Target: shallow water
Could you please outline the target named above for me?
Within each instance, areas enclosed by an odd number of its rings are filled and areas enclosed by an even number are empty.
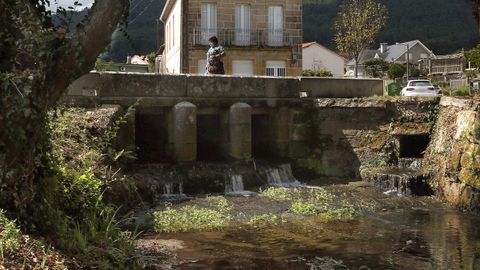
[[[326,264],[312,264],[316,257],[330,257],[337,261],[341,261],[349,269],[480,269],[480,217],[446,208],[427,209],[390,210],[357,218],[353,220],[325,222],[310,218],[297,218],[280,225],[258,229],[242,226],[234,226],[223,232],[163,234],[152,236],[148,238],[180,241],[183,247],[176,251],[176,268],[181,269],[344,269],[340,265],[334,266]]]

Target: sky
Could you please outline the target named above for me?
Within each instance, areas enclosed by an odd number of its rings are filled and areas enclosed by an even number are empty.
[[[51,0],[51,4],[49,8],[50,10],[54,11],[60,6],[66,8],[70,6],[73,6],[73,4],[76,0]],[[83,5],[77,8],[77,9],[81,10],[86,7],[90,7],[93,4],[94,0],[77,0],[82,4]]]

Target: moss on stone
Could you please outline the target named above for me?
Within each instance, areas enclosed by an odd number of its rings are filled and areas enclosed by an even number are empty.
[[[460,159],[461,161],[462,153],[462,146],[460,143],[456,143],[454,146],[450,155],[450,159],[448,165],[448,167],[449,171],[456,172],[460,170],[461,166]]]
[[[480,189],[480,171],[476,171],[467,169],[462,169],[459,175],[459,178],[461,182],[470,186],[476,189]]]
[[[480,145],[476,144],[471,144],[468,148],[463,154],[461,158],[461,164],[462,168],[480,171]]]

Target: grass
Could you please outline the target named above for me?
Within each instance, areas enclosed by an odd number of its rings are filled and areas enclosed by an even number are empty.
[[[0,209],[0,269],[67,269],[72,267],[75,268],[75,263],[71,260],[66,259],[43,241],[32,238],[29,236],[22,233],[15,221],[6,217],[4,210]]]

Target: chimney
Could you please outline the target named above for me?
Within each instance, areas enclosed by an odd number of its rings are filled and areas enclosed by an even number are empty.
[[[381,43],[380,46],[380,53],[382,53],[382,54],[386,52],[387,48],[387,45],[389,44],[385,43]]]

